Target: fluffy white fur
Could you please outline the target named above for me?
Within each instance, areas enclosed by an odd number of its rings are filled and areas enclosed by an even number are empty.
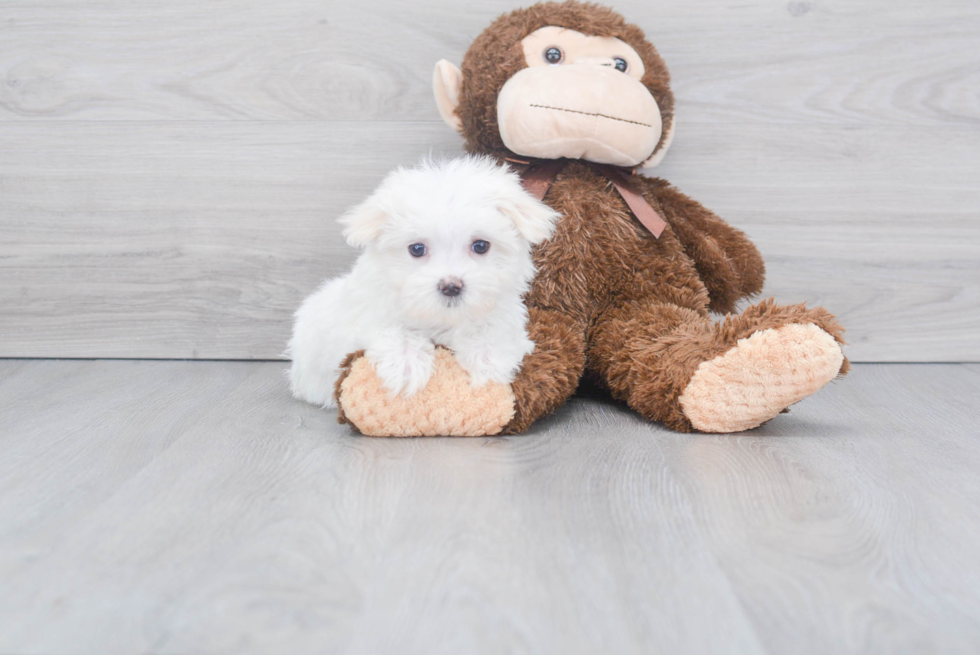
[[[290,373],[293,396],[318,405],[331,406],[340,363],[348,353],[364,349],[385,386],[394,394],[411,395],[425,387],[432,373],[435,344],[450,347],[476,387],[491,381],[507,384],[513,380],[525,355],[535,347],[526,332],[527,313],[522,298],[534,273],[530,252],[532,245],[550,237],[557,214],[523,190],[518,176],[487,158],[467,157],[439,163],[423,162],[418,168],[394,170],[370,197],[340,218],[348,244],[365,249],[348,275],[326,281],[297,311],[289,352],[293,361]],[[438,287],[448,281],[462,281],[461,294],[447,298]],[[474,241],[489,241],[489,250],[482,255],[472,251]],[[409,247],[421,243],[427,248],[424,257],[412,257]]]

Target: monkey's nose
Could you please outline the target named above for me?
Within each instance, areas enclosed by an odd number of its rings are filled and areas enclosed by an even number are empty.
[[[437,288],[441,294],[447,297],[457,297],[462,293],[464,286],[463,281],[457,277],[448,277],[439,281]]]

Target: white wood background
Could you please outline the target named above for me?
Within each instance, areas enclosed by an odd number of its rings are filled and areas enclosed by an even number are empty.
[[[429,152],[458,153],[460,140],[439,122],[428,87],[432,65],[442,56],[458,62],[471,40],[497,15],[517,5],[513,0],[455,4],[447,0],[338,2],[330,1],[8,1],[0,3],[0,357],[277,358],[283,350],[294,306],[325,277],[343,270],[354,257],[338,238],[333,217],[367,193],[387,170]],[[822,303],[842,318],[856,361],[980,361],[980,3],[970,0],[656,1],[618,0],[615,6],[649,33],[672,69],[680,116],[676,145],[657,172],[754,237],[769,265],[767,292],[782,301]]]

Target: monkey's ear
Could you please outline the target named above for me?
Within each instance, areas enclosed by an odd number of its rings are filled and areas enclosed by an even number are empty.
[[[463,78],[460,69],[447,60],[443,59],[436,63],[433,75],[433,89],[438,110],[445,123],[459,133],[462,129],[462,123],[455,111],[459,103],[460,92]]]
[[[554,230],[555,224],[560,214],[519,187],[501,200],[498,206],[499,210],[511,219],[519,233],[530,243],[537,244],[549,238]]]
[[[663,127],[666,135],[663,139],[662,145],[656,150],[652,156],[640,164],[639,168],[651,168],[657,166],[664,158],[672,142],[674,135],[676,121],[676,117],[672,115],[668,124]]]
[[[380,201],[379,193],[375,192],[362,203],[350,209],[337,220],[344,226],[343,235],[350,246],[357,248],[364,248],[380,236],[384,224],[388,217]]]

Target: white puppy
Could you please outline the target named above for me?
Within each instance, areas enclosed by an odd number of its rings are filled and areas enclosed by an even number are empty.
[[[549,238],[558,214],[525,192],[516,174],[486,158],[466,157],[392,172],[367,200],[340,218],[349,245],[365,249],[348,275],[326,281],[298,310],[288,352],[292,359],[291,384],[294,397],[319,405],[333,406],[334,387],[343,358],[349,353],[364,349],[385,387],[393,394],[411,395],[423,389],[432,375],[435,343],[450,348],[476,387],[488,382],[511,383],[524,357],[535,348],[526,331],[527,313],[522,298],[535,271],[530,256],[531,245]]]

